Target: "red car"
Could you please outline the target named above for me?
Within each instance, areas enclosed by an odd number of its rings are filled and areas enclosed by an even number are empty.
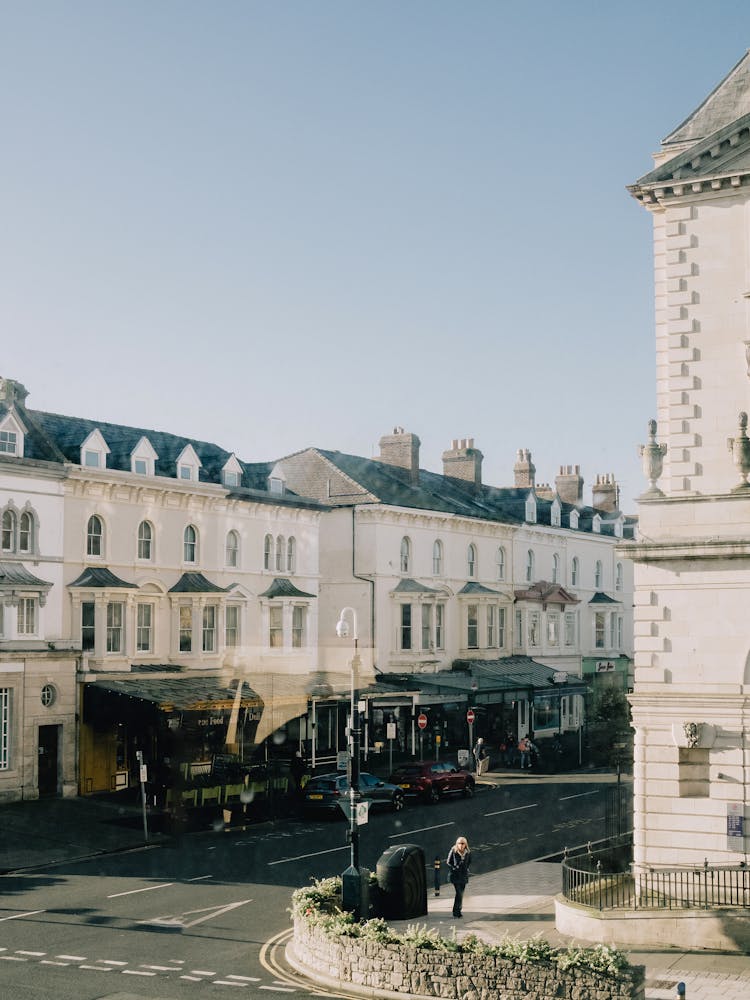
[[[475,778],[470,772],[460,768],[448,761],[432,761],[416,762],[401,764],[391,775],[389,781],[403,789],[405,795],[413,795],[435,804],[443,795],[459,793],[466,797],[473,796],[475,788]]]

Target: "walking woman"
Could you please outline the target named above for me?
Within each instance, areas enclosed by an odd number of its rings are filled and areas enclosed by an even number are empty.
[[[469,879],[469,869],[471,857],[468,843],[465,837],[459,836],[448,854],[447,863],[450,873],[449,878],[454,887],[455,895],[453,906],[453,918],[461,918],[464,892]]]

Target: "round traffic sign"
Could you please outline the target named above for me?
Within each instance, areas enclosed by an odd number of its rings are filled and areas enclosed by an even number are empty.
[[[417,719],[417,723],[420,730],[424,730],[427,725],[427,717],[424,713],[420,713]]]
[[[475,712],[470,708],[467,712],[466,717],[468,723],[473,724],[475,720]]]

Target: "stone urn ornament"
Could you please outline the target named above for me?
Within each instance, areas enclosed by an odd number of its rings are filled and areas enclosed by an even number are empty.
[[[728,448],[732,454],[734,464],[740,476],[741,481],[731,492],[742,492],[749,491],[748,477],[750,473],[750,440],[747,434],[748,414],[741,410],[739,418],[738,436],[727,439]]]
[[[656,443],[657,421],[650,418],[648,425],[649,440],[647,444],[639,446],[639,453],[642,459],[643,472],[649,483],[649,488],[642,496],[647,498],[664,496],[663,492],[657,487],[657,482],[662,473],[664,456],[667,451],[667,445]]]

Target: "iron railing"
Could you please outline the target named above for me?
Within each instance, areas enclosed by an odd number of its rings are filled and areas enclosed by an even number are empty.
[[[728,907],[750,909],[750,867],[743,863],[733,866],[709,865],[707,860],[700,866],[667,867],[636,865],[626,861],[630,845],[621,843],[599,851],[592,851],[590,844],[585,852],[572,857],[565,855],[562,864],[564,897],[572,902],[599,910],[621,908],[675,909]]]

